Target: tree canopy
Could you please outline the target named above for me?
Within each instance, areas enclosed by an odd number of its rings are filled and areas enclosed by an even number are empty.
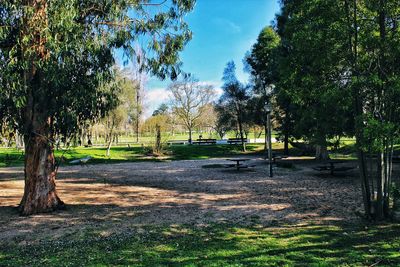
[[[104,0],[98,1],[84,0],[49,1],[45,0],[25,0],[21,1],[3,1],[0,7],[0,119],[5,120],[24,135],[26,149],[25,164],[25,193],[20,206],[22,215],[51,210],[63,205],[62,201],[57,197],[54,180],[54,159],[52,148],[55,133],[66,136],[76,133],[78,123],[102,116],[116,105],[113,64],[115,49],[122,49],[126,57],[135,59],[142,63],[140,68],[162,78],[170,77],[174,79],[180,73],[179,53],[192,36],[187,24],[182,20],[183,16],[193,8],[194,1],[176,0],[160,4],[156,10],[150,1],[123,0],[118,1]],[[143,42],[147,44],[143,53],[138,56],[134,43]],[[46,188],[39,192],[38,188]]]

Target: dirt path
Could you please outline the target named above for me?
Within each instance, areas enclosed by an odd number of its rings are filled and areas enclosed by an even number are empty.
[[[86,230],[97,231],[104,235],[146,225],[201,224],[224,221],[232,223],[246,223],[255,222],[266,225],[272,224],[277,225],[344,220],[356,220],[355,211],[361,211],[362,206],[359,187],[355,174],[350,172],[348,176],[334,177],[320,174],[305,165],[296,170],[277,169],[274,178],[268,178],[265,164],[259,159],[254,160],[256,166],[253,170],[236,172],[223,168],[203,168],[204,165],[225,164],[226,160],[208,160],[190,161],[130,163],[107,165],[93,165],[86,167],[65,167],[60,170],[57,183],[59,195],[68,205],[67,210],[49,214],[26,217],[19,217],[16,209],[23,192],[23,171],[19,168],[0,168],[0,242],[9,242],[24,243],[47,238],[56,238],[67,235],[84,234]]]

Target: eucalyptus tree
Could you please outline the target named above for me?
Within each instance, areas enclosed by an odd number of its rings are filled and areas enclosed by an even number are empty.
[[[179,53],[191,37],[191,33],[182,18],[194,7],[194,1],[184,0],[163,1],[158,4],[145,0],[102,0],[98,1],[86,0],[21,0],[15,1],[3,0],[0,7],[0,119],[5,119],[24,135],[25,147],[25,185],[24,194],[20,204],[20,212],[24,215],[55,210],[64,206],[63,201],[58,197],[55,182],[56,171],[53,151],[54,135],[70,136],[75,132],[80,122],[103,116],[115,106],[115,87],[113,80],[114,49],[119,48],[127,58],[137,58],[133,48],[136,41],[147,44],[142,67],[161,78],[171,77],[175,79],[179,72]]]
[[[199,81],[190,76],[185,78],[181,81],[177,81],[171,84],[168,88],[168,90],[171,94],[171,101],[172,111],[181,121],[189,133],[189,143],[192,143],[192,133],[193,129],[201,124],[202,115],[207,111],[207,107],[212,101],[215,95],[215,90],[212,85],[200,83]]]
[[[235,121],[241,140],[243,151],[247,150],[246,149],[245,136],[245,131],[244,127],[246,122],[247,114],[247,108],[246,108],[249,98],[249,87],[243,84],[237,79],[236,74],[236,67],[234,61],[229,61],[226,65],[224,70],[222,79],[224,83],[222,87],[223,93],[219,101],[219,105],[222,107],[227,107],[223,110],[229,111],[233,111],[231,114]]]

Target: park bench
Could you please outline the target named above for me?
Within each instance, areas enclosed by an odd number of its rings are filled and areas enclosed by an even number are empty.
[[[166,144],[171,145],[184,145],[188,143],[188,140],[170,140],[166,142],[168,143]]]
[[[229,138],[227,142],[229,143],[227,144],[238,144],[242,143],[242,139],[240,138]],[[249,141],[247,139],[243,139],[243,142],[246,143]]]
[[[93,157],[89,156],[86,156],[86,157],[70,161],[69,163],[72,164],[78,164],[82,165],[82,166],[87,164],[87,162]]]
[[[192,142],[192,144],[216,144],[216,139],[197,139],[197,140]]]

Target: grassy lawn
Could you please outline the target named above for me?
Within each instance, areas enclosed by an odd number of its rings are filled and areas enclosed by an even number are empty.
[[[234,226],[223,224],[210,225],[205,227],[187,226],[149,227],[136,231],[106,236],[101,235],[101,229],[86,232],[76,236],[69,236],[53,241],[45,241],[29,246],[8,245],[0,249],[0,266],[108,266],[113,265],[148,266],[376,266],[400,266],[400,260],[400,225],[362,226],[318,226],[262,227],[253,222],[252,226]]]
[[[92,156],[90,163],[111,163],[130,162],[150,160],[155,161],[161,160],[156,157],[146,157],[143,148],[139,145],[135,145],[130,147],[125,146],[113,147],[111,149],[110,157],[106,157],[106,148],[102,147],[92,147],[88,148],[82,147],[73,148],[66,150],[59,150],[55,152],[56,158],[64,157],[63,163],[66,164],[73,159],[76,159],[88,156],[88,155]],[[223,157],[237,155],[262,153],[263,149],[263,144],[249,144],[247,147],[247,153],[242,153],[240,145],[191,145],[193,146],[183,145],[169,146],[165,148],[166,159],[174,160],[193,159],[205,159],[215,157]],[[23,151],[12,148],[0,148],[0,167],[13,166],[22,166],[24,161]],[[280,148],[282,144],[276,144],[274,148]]]

